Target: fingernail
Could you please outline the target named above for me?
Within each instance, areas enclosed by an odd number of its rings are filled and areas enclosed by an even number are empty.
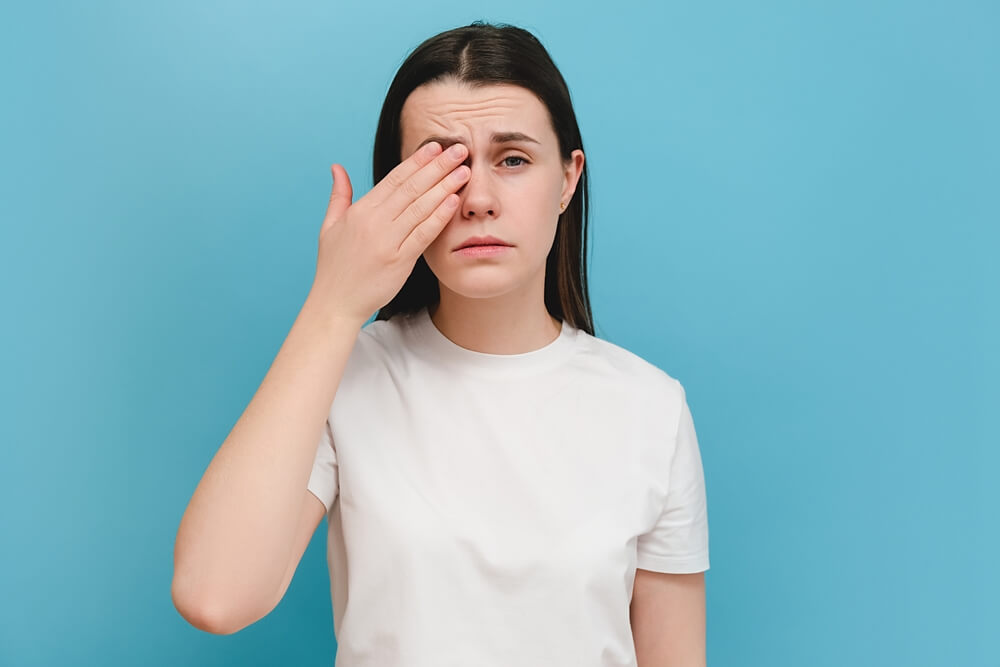
[[[448,154],[452,157],[459,157],[463,155],[464,149],[464,144],[456,143],[451,146],[448,150]]]

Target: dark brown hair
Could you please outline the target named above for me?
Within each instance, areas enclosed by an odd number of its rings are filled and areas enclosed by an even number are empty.
[[[471,85],[514,84],[532,91],[547,108],[563,162],[568,164],[573,150],[584,147],[566,83],[547,51],[534,35],[518,26],[477,22],[446,31],[427,39],[416,48],[401,65],[386,94],[376,131],[373,158],[373,183],[378,183],[402,161],[400,117],[404,103],[413,90],[422,84],[448,79]],[[545,305],[551,315],[593,335],[594,331],[587,284],[587,258],[588,182],[586,160],[574,195],[560,216],[556,235],[546,261],[544,295]],[[393,299],[376,313],[376,320],[387,320],[397,313],[412,313],[438,302],[440,294],[437,280],[422,255],[401,289]]]

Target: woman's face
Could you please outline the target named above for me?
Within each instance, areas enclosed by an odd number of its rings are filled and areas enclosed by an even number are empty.
[[[520,289],[531,290],[539,280],[544,285],[545,260],[555,238],[561,202],[569,203],[583,168],[584,154],[576,149],[569,164],[562,163],[557,142],[545,105],[530,91],[517,85],[499,84],[475,88],[452,81],[439,81],[417,87],[406,100],[401,111],[401,160],[407,157],[432,138],[446,148],[455,141],[464,144],[469,151],[465,163],[472,172],[466,184],[457,191],[461,201],[453,217],[422,255],[444,288],[468,298],[489,298]],[[471,236],[493,236],[512,246],[497,254],[473,256],[455,250]],[[523,137],[494,136],[519,132]]]

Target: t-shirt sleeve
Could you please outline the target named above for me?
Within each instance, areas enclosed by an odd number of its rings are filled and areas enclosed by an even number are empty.
[[[338,466],[332,432],[328,419],[324,425],[318,444],[311,474],[307,487],[324,505],[329,513],[339,491],[338,480]]]
[[[709,541],[706,494],[703,468],[695,428],[683,386],[677,381],[681,398],[681,408],[675,436],[676,444],[668,471],[669,479],[668,493],[657,523],[646,533],[639,536],[637,543],[637,567],[653,571],[682,574],[702,572],[709,569]]]

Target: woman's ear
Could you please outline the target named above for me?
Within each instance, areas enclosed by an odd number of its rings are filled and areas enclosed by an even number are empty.
[[[576,149],[571,154],[571,159],[566,165],[564,172],[564,184],[560,201],[568,204],[575,192],[576,187],[582,172],[585,160],[585,156],[582,150]]]

